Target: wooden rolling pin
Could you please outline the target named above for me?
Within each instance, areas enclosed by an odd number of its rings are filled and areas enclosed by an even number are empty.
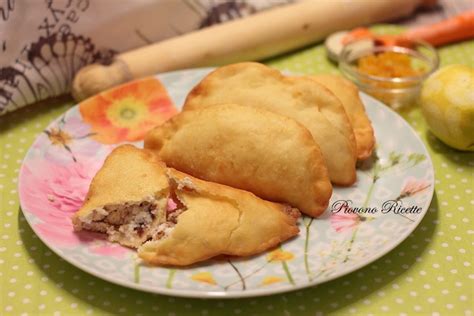
[[[82,68],[75,77],[72,88],[73,95],[78,101],[114,86],[134,79],[162,72],[200,66],[212,66],[247,60],[260,60],[316,42],[336,31],[377,22],[386,21],[410,15],[419,6],[432,4],[434,0],[359,0],[355,1],[339,0],[307,0],[265,11],[245,18],[224,23],[165,40],[151,45],[117,55],[112,64],[107,66],[95,64]]]

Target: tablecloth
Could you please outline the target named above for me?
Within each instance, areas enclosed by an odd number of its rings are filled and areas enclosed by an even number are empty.
[[[473,219],[474,203],[473,186],[474,154],[453,150],[443,144],[430,134],[417,106],[412,107],[401,113],[415,129],[427,146],[434,164],[436,180],[434,197],[428,212],[419,226],[405,241],[391,252],[373,263],[347,276],[313,287],[284,294],[255,298],[227,300],[207,300],[178,298],[140,292],[100,280],[72,266],[50,251],[35,235],[20,211],[17,188],[17,179],[22,160],[32,142],[52,120],[75,104],[68,96],[24,108],[0,118],[0,315],[176,315],[375,315],[473,315]],[[304,73],[337,72],[337,68],[326,59],[323,45],[316,45],[266,62],[282,70]],[[442,65],[454,63],[474,64],[474,41],[469,41],[439,49]],[[385,26],[378,30],[392,33],[396,28]]]

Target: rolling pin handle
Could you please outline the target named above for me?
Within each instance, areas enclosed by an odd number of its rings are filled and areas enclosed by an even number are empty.
[[[75,77],[72,84],[72,94],[75,99],[81,101],[92,95],[108,89],[115,86],[129,81],[133,79],[133,77],[126,63],[117,57],[110,65],[92,64],[85,67],[81,68]]]

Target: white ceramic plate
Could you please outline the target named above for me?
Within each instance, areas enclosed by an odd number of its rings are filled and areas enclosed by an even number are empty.
[[[185,269],[152,268],[140,265],[133,251],[108,242],[100,234],[74,232],[69,218],[81,204],[92,178],[111,149],[121,143],[134,143],[139,147],[145,131],[165,117],[173,114],[170,102],[180,107],[191,88],[211,70],[205,68],[167,73],[125,85],[90,99],[87,104],[73,107],[49,126],[37,139],[27,154],[21,169],[19,181],[20,199],[23,213],[34,231],[49,248],[71,264],[98,277],[120,285],[151,292],[176,296],[219,298],[259,296],[290,291],[311,286],[345,275],[374,261],[401,243],[417,226],[425,214],[432,199],[434,184],[432,163],[424,145],[414,131],[400,116],[384,105],[365,94],[361,96],[374,127],[377,141],[377,159],[358,170],[356,184],[348,188],[335,187],[330,205],[339,200],[351,200],[353,207],[370,207],[378,209],[375,214],[355,214],[333,213],[329,209],[318,219],[303,218],[299,221],[300,235],[277,249],[251,258],[214,260]],[[389,200],[395,200],[407,207],[417,208],[418,213],[403,215],[394,212],[382,213],[382,204]]]

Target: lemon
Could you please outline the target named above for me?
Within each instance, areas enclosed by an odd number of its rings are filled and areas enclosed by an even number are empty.
[[[447,145],[460,150],[474,151],[474,68],[464,65],[451,65],[442,68],[430,76],[423,85],[421,93],[421,103],[423,114],[433,134]]]

